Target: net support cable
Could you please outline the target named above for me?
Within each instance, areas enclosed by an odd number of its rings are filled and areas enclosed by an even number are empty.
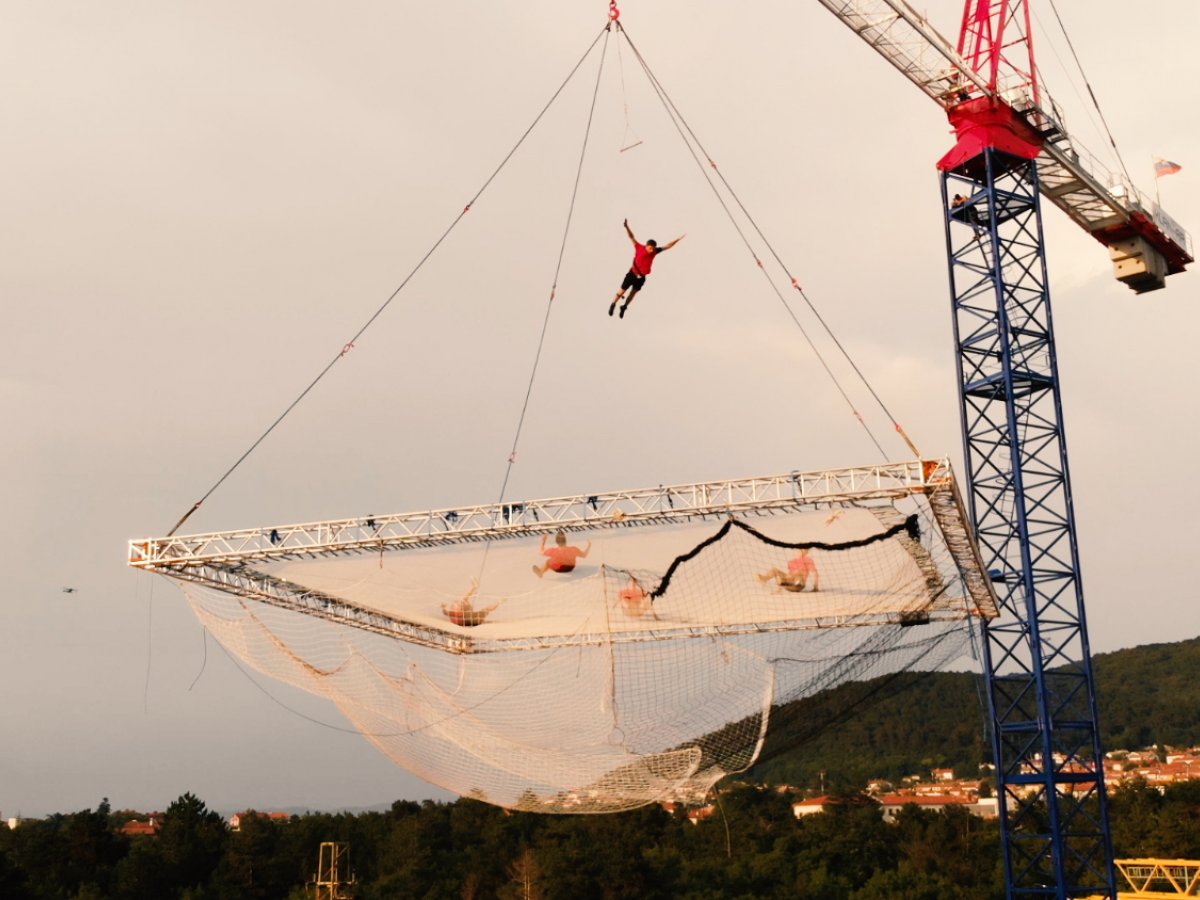
[[[604,44],[602,48],[578,162],[553,277],[550,293],[548,298],[532,367],[499,494],[498,503],[502,503],[516,458],[519,442],[530,401],[544,345],[574,213],[593,122],[597,98],[604,66],[604,60],[611,25],[606,25],[604,32]]]
[[[921,458],[920,452],[813,303],[775,249],[661,84],[624,28],[618,23],[618,29],[624,37],[702,173],[736,231],[788,314],[800,331],[841,395],[882,456],[887,457],[879,442],[787,301],[776,285],[708,172],[712,170],[761,241],[832,341],[915,457]],[[703,162],[697,152],[705,158]]]
[[[1090,82],[1081,62],[1055,2],[1050,0],[1050,6],[1072,56],[1093,105],[1099,117],[1105,133],[1121,168],[1128,182],[1132,183],[1132,179]]]
[[[167,536],[173,535],[283,421],[332,369],[335,365],[355,348],[356,343],[391,304],[417,273],[440,247],[505,167],[545,115],[597,45],[610,32],[607,22],[545,104],[498,165],[434,243],[394,290],[316,376],[266,429],[235,461],[174,525]]]

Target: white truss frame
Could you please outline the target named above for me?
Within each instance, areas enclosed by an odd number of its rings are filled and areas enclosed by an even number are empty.
[[[836,469],[499,504],[130,541],[128,563],[133,567],[372,632],[458,653],[575,646],[615,641],[626,642],[882,624],[913,624],[897,613],[857,616],[832,616],[759,625],[695,626],[601,635],[542,636],[520,639],[476,640],[447,630],[411,623],[259,571],[252,564],[362,554],[571,531],[722,517],[739,512],[763,512],[889,502],[924,495],[975,609],[937,608],[921,621],[997,615],[996,600],[980,562],[947,458]]]

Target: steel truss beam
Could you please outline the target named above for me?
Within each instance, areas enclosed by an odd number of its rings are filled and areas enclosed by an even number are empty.
[[[1116,860],[1117,869],[1125,880],[1129,892],[1122,891],[1122,897],[1141,898],[1200,897],[1200,861],[1172,859],[1147,859]]]
[[[996,90],[960,56],[955,46],[904,0],[817,0],[928,97],[948,111],[968,96],[991,95],[1012,108],[1046,139],[1039,157],[1040,189],[1044,196],[1103,244],[1135,235],[1145,237],[1163,256],[1173,274],[1192,262],[1194,254],[1191,237],[1178,223],[1123,176],[1108,169],[1067,132],[1060,109],[1043,89],[1036,98],[1030,89],[1028,75],[1002,68]]]
[[[240,563],[290,559],[415,546],[420,547],[597,528],[686,519],[717,514],[828,503],[895,499],[954,484],[948,460],[943,459],[791,473],[744,479],[696,483],[575,496],[357,518],[130,541],[128,564],[144,568],[206,563]]]
[[[367,631],[457,653],[531,650],[611,642],[632,642],[774,631],[917,623],[896,612],[865,616],[830,616],[757,625],[655,629],[654,633],[552,636],[482,641],[437,628],[405,621],[261,571],[254,565],[295,559],[351,555],[529,536],[557,531],[621,527],[719,517],[854,504],[892,503],[908,498],[926,498],[928,512],[960,573],[975,610],[936,605],[924,621],[958,619],[976,612],[985,618],[997,615],[996,602],[965,520],[965,511],[947,460],[942,459],[703,483],[477,507],[130,541],[129,565],[183,581]]]
[[[1114,876],[1094,687],[1085,619],[1042,235],[1037,163],[988,150],[942,178],[962,420],[970,487],[969,503],[984,564],[995,585],[1002,615],[985,626],[985,662],[1009,896],[1074,897],[1092,895],[1114,896]],[[953,206],[951,195],[966,195],[966,204]]]

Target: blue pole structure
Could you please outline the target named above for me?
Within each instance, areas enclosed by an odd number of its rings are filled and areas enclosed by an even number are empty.
[[[981,553],[1000,601],[1001,617],[984,626],[984,661],[1008,897],[1115,897],[1115,880],[1094,683],[1086,625],[1044,251],[1036,161],[985,147],[941,172],[965,456],[969,482],[969,504]]]

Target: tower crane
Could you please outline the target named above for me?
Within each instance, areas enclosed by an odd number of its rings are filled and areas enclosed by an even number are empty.
[[[1117,278],[1139,293],[1158,289],[1193,261],[1189,235],[1126,179],[1106,171],[1068,134],[1057,106],[1038,82],[1027,0],[966,0],[958,42],[954,46],[903,0],[818,0],[946,112],[958,138],[939,163],[970,506],[978,543],[1001,604],[1002,617],[984,625],[983,652],[1008,896],[1050,897],[1115,896],[1115,880],[1092,666],[1090,659],[1044,252],[1040,198],[1047,199],[1108,248]]]

